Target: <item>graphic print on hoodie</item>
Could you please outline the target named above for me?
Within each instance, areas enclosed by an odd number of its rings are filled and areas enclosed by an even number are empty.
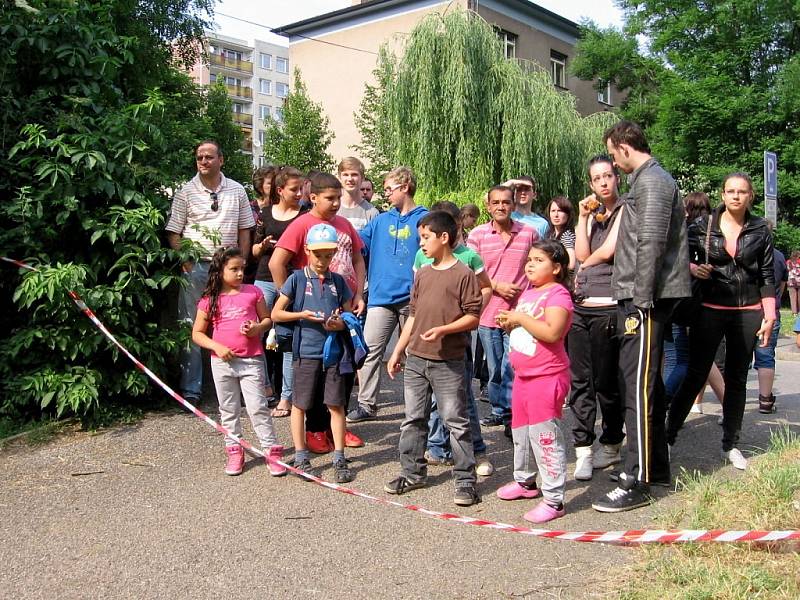
[[[409,301],[414,277],[413,268],[414,261],[419,245],[418,223],[429,210],[423,206],[417,206],[403,216],[395,207],[371,220],[360,233],[368,256],[369,306],[386,306]]]

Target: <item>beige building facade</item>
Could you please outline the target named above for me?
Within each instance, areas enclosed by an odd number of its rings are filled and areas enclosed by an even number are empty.
[[[402,52],[404,37],[427,15],[459,7],[474,11],[497,28],[508,57],[534,61],[550,73],[557,89],[575,95],[578,112],[585,115],[612,109],[619,100],[618,92],[606,85],[599,93],[592,82],[582,81],[569,75],[568,70],[580,32],[578,25],[527,0],[373,0],[362,2],[355,0],[352,6],[282,27],[274,32],[289,38],[289,57],[293,67],[299,68],[311,98],[320,103],[329,119],[335,138],[330,146],[335,160],[353,153],[352,146],[361,142],[353,116],[359,109],[366,82],[372,83],[379,48],[386,42],[398,53]]]

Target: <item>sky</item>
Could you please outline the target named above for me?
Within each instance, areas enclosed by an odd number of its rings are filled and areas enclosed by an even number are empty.
[[[248,41],[255,39],[288,45],[286,38],[272,34],[261,25],[273,28],[343,8],[352,5],[349,0],[220,0],[215,7],[217,32]],[[614,5],[613,0],[536,0],[536,4],[576,22],[589,18],[602,27],[613,25],[620,27],[622,23],[622,12]],[[242,20],[254,22],[259,25],[246,24]]]

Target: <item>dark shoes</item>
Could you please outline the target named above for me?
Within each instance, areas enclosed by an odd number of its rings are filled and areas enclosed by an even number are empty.
[[[480,424],[486,427],[492,427],[504,425],[504,419],[501,415],[492,414],[480,420]]]
[[[400,495],[406,492],[418,489],[425,487],[426,483],[424,480],[416,482],[409,481],[407,478],[402,475],[391,481],[384,486],[384,491],[389,494]]]
[[[455,486],[454,503],[459,506],[470,506],[481,502],[481,498],[472,484],[462,484]]]
[[[347,412],[346,419],[346,423],[357,423],[366,421],[374,419],[375,415],[367,411],[367,410],[360,405],[348,413]]]
[[[314,468],[312,466],[309,460],[305,460],[299,463],[295,462],[294,468],[312,477],[319,477],[319,472]],[[308,478],[302,478],[306,481],[310,481]]]
[[[333,463],[334,473],[336,483],[347,483],[353,481],[355,477],[351,469],[347,465],[346,460],[338,460]]]
[[[773,393],[768,396],[759,395],[759,413],[764,414],[771,414],[776,412],[775,401],[775,397]]]
[[[592,504],[592,508],[600,512],[614,513],[627,511],[646,506],[652,502],[652,499],[643,486],[636,484],[628,489],[621,487],[617,487]]]

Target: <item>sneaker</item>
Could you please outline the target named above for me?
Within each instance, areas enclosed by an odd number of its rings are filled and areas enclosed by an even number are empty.
[[[318,454],[324,454],[333,451],[334,448],[328,439],[325,432],[306,432],[306,446],[311,453]]]
[[[346,415],[346,423],[356,423],[370,420],[374,419],[375,415],[371,413],[366,409],[360,405],[358,407],[351,411]]]
[[[353,481],[355,477],[352,471],[348,466],[346,460],[338,460],[333,463],[335,481],[338,483],[347,483]]]
[[[603,469],[614,464],[617,464],[621,462],[621,443],[617,444],[601,444],[599,449],[594,454],[592,460],[594,470],[595,469]]]
[[[717,418],[717,423],[719,426],[723,426],[724,424],[724,418],[725,417],[721,416]]]
[[[614,513],[627,511],[646,506],[650,504],[652,500],[650,496],[637,486],[627,489],[618,487],[605,495],[599,500],[592,503],[592,508],[600,512]]]
[[[697,414],[703,414],[703,411],[702,404],[696,403],[694,404],[693,404],[690,410],[690,413]]]
[[[489,403],[489,399],[487,386],[481,386],[479,391],[478,400],[485,403]]]
[[[429,466],[451,466],[455,464],[452,458],[442,457],[437,457],[428,450],[424,453],[424,457],[427,462]]]
[[[319,474],[317,470],[311,464],[309,460],[305,460],[299,463],[295,460],[294,468],[312,477],[318,478]],[[304,477],[302,479],[305,481],[312,481]]]
[[[613,470],[609,472],[609,480],[616,483],[620,481],[620,478],[625,479],[625,476],[622,476],[620,470]],[[651,481],[648,485],[661,487],[668,488],[672,488],[672,485],[670,481]]]
[[[729,461],[736,469],[743,470],[747,469],[748,461],[737,448],[732,448],[730,451],[721,451],[721,457],[725,460]]]
[[[359,448],[364,446],[365,442],[358,436],[352,432],[346,429],[345,434],[345,447],[350,448]]]
[[[487,427],[492,427],[504,425],[504,420],[502,415],[491,414],[484,418],[480,419],[480,425]]]
[[[491,461],[484,455],[477,455],[476,458],[476,473],[478,476],[485,477],[491,476],[494,472],[495,468]]]
[[[527,521],[535,523],[543,523],[565,516],[565,509],[562,503],[560,509],[543,500],[533,509],[524,514],[523,517]]]
[[[243,448],[238,445],[226,446],[226,451],[227,457],[225,469],[225,474],[232,476],[242,474],[245,460]]]
[[[524,498],[529,499],[538,497],[541,493],[534,480],[529,483],[520,483],[515,481],[507,484],[498,489],[496,493],[497,497],[503,500],[514,500]]]
[[[425,487],[426,483],[424,480],[413,482],[409,480],[404,476],[401,476],[391,481],[384,486],[384,491],[389,494],[400,495],[406,492]]]
[[[481,502],[481,498],[477,492],[474,485],[470,484],[462,484],[456,486],[453,500],[456,505],[461,506],[471,506]]]
[[[759,406],[758,411],[762,414],[771,414],[776,412],[775,401],[775,397],[772,393],[768,396],[759,395]]]
[[[284,451],[284,446],[276,444],[270,447],[265,456],[265,461],[268,467],[271,476],[276,477],[287,475],[287,468],[275,462],[282,459]]]
[[[576,464],[574,474],[574,478],[579,481],[588,481],[592,479],[593,468],[593,455],[591,446],[575,447],[576,457]]]

